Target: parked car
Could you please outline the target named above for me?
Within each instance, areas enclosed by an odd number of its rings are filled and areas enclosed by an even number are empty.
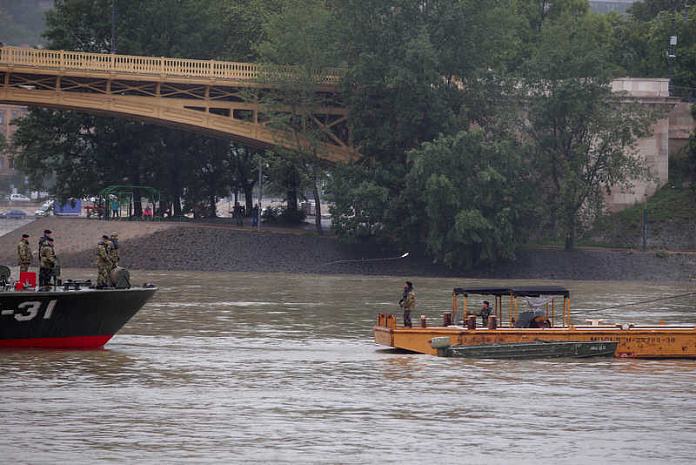
[[[11,194],[9,197],[10,202],[11,201],[22,202],[30,202],[30,199],[27,197],[21,194]]]
[[[17,219],[25,219],[27,216],[26,212],[25,212],[21,210],[11,210],[4,213],[0,214],[0,218]]]
[[[49,216],[53,214],[53,204],[54,204],[53,200],[51,200],[44,202],[35,212],[35,217],[44,217]]]

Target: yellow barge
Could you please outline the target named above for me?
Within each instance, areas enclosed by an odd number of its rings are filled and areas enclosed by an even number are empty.
[[[585,325],[572,324],[570,317],[570,293],[568,289],[558,286],[539,286],[535,287],[494,287],[456,288],[453,293],[452,311],[443,314],[443,324],[438,326],[429,325],[423,316],[419,327],[405,327],[397,325],[397,317],[392,314],[378,314],[378,323],[374,328],[375,343],[425,354],[436,354],[437,350],[431,347],[431,339],[438,337],[448,337],[453,346],[528,342],[607,341],[618,341],[615,357],[634,358],[696,358],[696,325],[671,325],[659,324],[652,326],[628,324],[604,324],[602,320],[588,320]],[[484,326],[478,326],[479,316],[467,309],[468,298],[473,295],[490,296],[496,301]],[[518,304],[523,297],[532,310],[519,311]],[[463,299],[462,312],[458,312],[459,302]],[[504,298],[509,305],[504,306]]]

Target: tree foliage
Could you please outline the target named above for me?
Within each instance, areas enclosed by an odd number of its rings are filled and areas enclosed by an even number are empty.
[[[428,250],[436,260],[449,265],[474,265],[514,259],[516,246],[523,242],[528,231],[525,225],[532,209],[529,164],[523,147],[513,139],[494,142],[487,140],[481,130],[463,130],[452,136],[441,137],[410,152],[413,166],[408,175],[407,199],[411,215],[419,218],[413,223],[421,225],[421,232],[426,239]]]
[[[603,211],[604,194],[615,187],[630,189],[634,180],[650,178],[645,161],[637,156],[635,146],[637,139],[650,134],[652,125],[657,115],[636,102],[612,92],[610,84],[609,50],[606,46],[611,31],[606,22],[590,16],[578,18],[566,16],[543,31],[538,49],[528,64],[521,97],[528,100],[528,110],[522,120],[522,125],[533,148],[535,173],[542,188],[541,193],[552,229],[566,237],[566,246],[571,248],[578,229]]]
[[[298,196],[303,197],[305,192],[310,191],[314,200],[315,210],[315,226],[318,233],[322,235],[320,186],[325,178],[324,143],[331,140],[324,128],[330,126],[329,116],[321,115],[319,109],[336,104],[334,96],[320,93],[317,77],[322,70],[334,63],[335,46],[332,42],[331,25],[331,16],[321,0],[284,0],[277,11],[269,15],[263,30],[266,39],[258,45],[257,50],[265,65],[264,82],[269,89],[260,100],[269,126],[277,130],[278,142],[274,152],[278,157],[270,161],[272,171],[285,189],[287,205],[283,218],[301,220],[305,216],[298,211]],[[286,66],[293,66],[289,74]]]
[[[636,139],[649,133],[655,115],[625,97],[611,93],[610,79],[622,75],[666,77],[671,65],[665,54],[672,33],[680,37],[671,63],[677,87],[696,87],[696,7],[689,7],[687,17],[670,13],[687,7],[682,1],[652,0],[634,3],[629,16],[591,14],[586,0],[428,0],[238,0],[118,0],[117,52],[144,55],[260,61],[275,90],[249,94],[250,99],[263,105],[262,118],[267,125],[283,131],[272,157],[218,140],[131,122],[44,110],[27,118],[18,134],[25,153],[19,161],[35,183],[52,181],[62,195],[72,195],[114,180],[147,182],[165,191],[172,202],[181,197],[189,207],[210,204],[229,189],[245,193],[248,205],[258,163],[264,163],[269,187],[285,196],[292,210],[306,193],[313,192],[320,217],[319,185],[325,182],[331,198],[332,228],[348,240],[411,243],[424,240],[434,259],[450,265],[471,265],[513,259],[515,249],[534,229],[527,218],[541,217],[536,226],[571,239],[603,209],[604,193],[649,176],[643,161],[635,156]],[[47,18],[49,47],[99,52],[110,51],[109,0],[58,0]],[[326,138],[317,108],[345,104],[349,109],[350,134],[363,157],[354,164],[334,166],[327,177],[320,149]],[[344,71],[341,96],[318,96],[315,75],[324,67],[341,67]],[[294,66],[295,73],[279,72],[281,66]]]
[[[390,192],[386,186],[381,185],[373,179],[373,174],[370,170],[355,164],[343,164],[335,167],[331,172],[329,180],[327,193],[332,203],[330,210],[332,217],[332,229],[347,241],[355,243],[371,241],[386,242],[390,239],[390,232],[388,228],[388,219]]]
[[[37,0],[25,0],[21,1],[13,0],[0,0],[0,43],[17,46],[28,45],[34,46],[42,44],[41,32],[44,26],[44,12]]]
[[[159,188],[176,216],[182,213],[181,199],[186,210],[215,214],[216,199],[229,193],[230,189],[243,191],[247,196],[247,203],[251,205],[251,189],[256,181],[256,173],[242,160],[237,160],[236,155],[243,153],[226,141],[158,126],[115,118],[99,117],[68,111],[32,110],[32,114],[19,123],[20,129],[15,141],[18,151],[17,162],[36,188],[50,185],[53,193],[61,198],[94,195],[108,184],[147,184]],[[233,45],[224,35],[225,23],[218,20],[227,12],[227,2],[219,1],[120,0],[117,4],[116,41],[117,52],[136,55],[167,56],[207,59],[225,55],[225,50]],[[107,0],[57,0],[53,10],[48,12],[46,36],[49,48],[104,53],[110,51],[111,33],[111,2]]]

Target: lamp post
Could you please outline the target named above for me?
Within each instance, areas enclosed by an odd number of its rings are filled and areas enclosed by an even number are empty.
[[[111,3],[111,44],[110,42],[111,48],[111,54],[115,54],[116,52],[115,26],[116,22],[115,5],[115,0],[112,0]]]
[[[262,184],[263,174],[263,164],[261,160],[259,160],[259,176],[258,180],[259,190],[258,206],[257,219],[257,231],[259,232],[261,231],[262,213],[262,204],[263,188]]]
[[[647,194],[646,192],[644,195],[644,203],[642,223],[642,232],[643,250],[647,250],[647,203],[648,199]]]
[[[676,57],[675,47],[677,46],[678,41],[677,36],[675,33],[675,25],[677,13],[677,2],[672,2],[672,10],[670,32],[669,45],[667,55],[669,67],[669,97],[674,96],[674,86],[673,82],[674,74],[674,68]],[[684,21],[688,22],[688,6],[685,1],[681,11]],[[660,21],[664,21],[664,16],[661,12],[659,16]]]
[[[671,98],[674,94],[674,86],[673,82],[674,66],[674,62],[676,58],[674,48],[677,44],[677,37],[674,33],[676,11],[673,11],[671,22],[671,29],[669,47],[668,53],[669,67],[669,95]]]

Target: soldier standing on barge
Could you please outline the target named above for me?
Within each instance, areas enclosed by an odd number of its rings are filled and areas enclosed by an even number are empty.
[[[404,310],[404,327],[412,327],[411,315],[411,311],[415,309],[416,303],[416,298],[415,291],[413,285],[410,281],[406,281],[404,286],[404,290],[403,295],[399,303],[400,307]]]
[[[30,236],[24,233],[18,245],[18,263],[20,268],[20,272],[27,272],[29,267],[32,261],[32,253],[30,248],[28,239]]]

